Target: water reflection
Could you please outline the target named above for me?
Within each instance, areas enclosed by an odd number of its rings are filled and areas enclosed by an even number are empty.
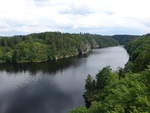
[[[39,72],[48,73],[55,73],[59,70],[65,69],[70,66],[74,66],[75,67],[79,65],[80,65],[80,60],[78,59],[83,57],[72,57],[74,58],[65,59],[57,61],[53,61],[49,63],[48,62],[44,63],[33,63],[17,64],[0,64],[0,71],[6,71],[8,73],[13,73],[24,72],[28,71],[32,74],[34,75]],[[87,56],[82,56],[85,57]]]
[[[124,48],[120,47],[113,47],[107,48],[94,50],[91,54],[85,57],[79,58],[73,58],[57,62],[50,63],[30,64],[8,65],[0,65],[0,113],[66,113],[70,109],[74,107],[79,105],[84,104],[84,99],[83,101],[82,95],[84,91],[84,82],[88,74],[95,74],[102,68],[109,65],[115,70],[119,67],[123,67],[128,60],[128,55]]]

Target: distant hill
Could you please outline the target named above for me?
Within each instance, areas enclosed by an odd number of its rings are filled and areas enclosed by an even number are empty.
[[[140,36],[136,35],[114,35],[110,37],[116,40],[122,45],[124,45],[133,40],[138,38]]]

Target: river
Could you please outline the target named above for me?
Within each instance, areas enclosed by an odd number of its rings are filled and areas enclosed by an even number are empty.
[[[120,67],[124,67],[127,62],[129,58],[128,54],[125,49],[121,45],[116,47],[111,47],[100,49],[94,49],[89,55],[82,57],[77,57],[50,63],[27,64],[9,65],[0,65],[0,113],[65,113],[69,110],[75,107],[80,105],[84,105],[84,100],[82,96],[84,91],[85,80],[88,74],[92,74],[93,76],[101,69],[106,66],[111,66],[114,71]]]

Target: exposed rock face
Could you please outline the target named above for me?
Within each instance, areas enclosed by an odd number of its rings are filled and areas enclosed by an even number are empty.
[[[78,53],[79,55],[83,55],[89,53],[90,52],[92,48],[90,44],[84,44],[84,46],[83,46],[78,49]]]
[[[83,55],[85,55],[89,53],[92,49],[91,45],[88,43],[86,44],[80,45],[80,47],[75,51],[73,52],[75,53],[63,55],[59,56],[55,56],[55,60],[57,60],[71,57],[76,56],[80,55],[78,56]]]
[[[99,44],[95,41],[97,40],[92,39],[90,43],[91,44],[91,48],[94,49],[95,48],[99,48]]]

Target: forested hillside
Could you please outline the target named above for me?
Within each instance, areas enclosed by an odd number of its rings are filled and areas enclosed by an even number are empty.
[[[110,37],[118,41],[121,45],[125,45],[129,42],[138,38],[140,36],[134,35],[115,35]]]
[[[126,68],[129,71],[135,71],[135,72],[144,70],[147,66],[149,63],[150,65],[150,34],[149,34],[142,36],[140,39],[132,41],[133,42],[128,43],[125,47],[130,55],[130,60],[127,65]]]
[[[0,63],[15,63],[34,62],[45,62],[53,60],[57,60],[59,59],[66,58],[79,55],[86,54],[93,48],[99,48],[111,46],[114,46],[118,44],[114,39],[110,38],[106,38],[99,35],[83,34],[74,34],[55,32],[45,32],[47,33],[42,33],[32,34],[24,36],[3,37],[0,38]]]
[[[93,78],[90,74],[87,78],[86,81],[84,97],[86,102],[86,107],[82,106],[78,107],[75,109],[70,111],[70,113],[150,113],[150,35],[145,35],[135,40],[126,45],[126,47],[130,55],[130,60],[128,64],[126,65],[125,69],[121,69],[117,72],[112,72],[110,67],[106,67],[101,70],[96,76],[96,78]]]

